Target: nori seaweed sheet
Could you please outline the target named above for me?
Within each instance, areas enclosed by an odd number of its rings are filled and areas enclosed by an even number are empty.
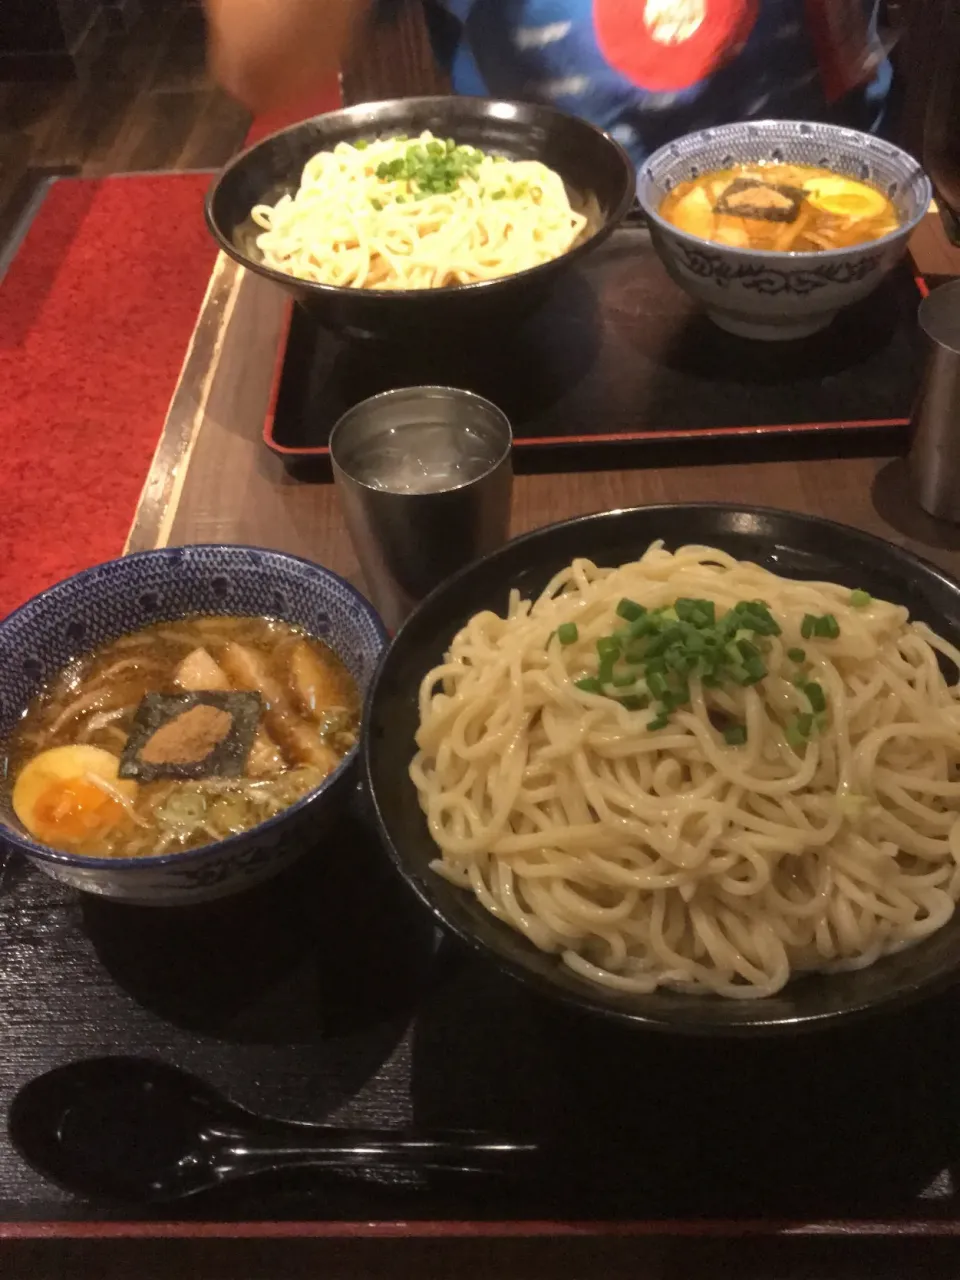
[[[730,216],[744,217],[772,222],[787,223],[795,221],[806,193],[803,189],[786,184],[773,183],[753,178],[739,178],[732,181],[721,194],[714,207],[714,213]],[[729,205],[729,197],[755,189],[761,189],[773,191],[789,200],[791,204],[780,207],[755,206],[739,202],[734,208]]]
[[[148,782],[158,779],[196,779],[215,776],[241,776],[259,723],[262,710],[262,699],[257,692],[198,691],[180,694],[147,694],[139,705],[119,767],[119,777]],[[203,759],[186,763],[152,763],[141,760],[140,754],[153,735],[163,726],[197,705],[209,705],[228,713],[233,721],[225,737],[215,744]]]

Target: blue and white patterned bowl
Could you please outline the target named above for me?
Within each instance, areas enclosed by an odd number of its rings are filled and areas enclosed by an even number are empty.
[[[673,279],[702,304],[718,326],[741,336],[771,340],[804,337],[825,327],[838,311],[871,293],[905,251],[910,234],[925,215],[932,196],[931,183],[911,155],[885,141],[857,131],[829,124],[775,120],[729,124],[690,134],[657,150],[640,170],[637,196],[649,220],[653,243]],[[676,185],[713,170],[762,161],[814,165],[873,184],[889,194],[901,219],[899,228],[884,238],[859,246],[813,254],[741,249],[714,244],[672,227],[657,212],[664,198]]]
[[[364,694],[388,636],[373,606],[339,576],[311,562],[275,551],[240,546],[196,545],[136,553],[89,569],[38,595],[0,623],[0,739],[14,728],[32,697],[73,657],[148,624],[201,614],[271,616],[295,625],[324,640],[341,658]],[[0,793],[0,842],[21,852],[47,874],[78,889],[141,904],[176,905],[227,896],[273,876],[303,853],[349,788],[353,751],[317,790],[283,812],[247,832],[188,851],[149,858],[92,858],[62,853],[33,842],[13,816],[9,794]]]

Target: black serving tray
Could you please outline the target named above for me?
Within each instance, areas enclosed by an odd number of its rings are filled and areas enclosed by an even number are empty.
[[[242,1104],[284,1117],[386,1126],[487,1127],[509,1134],[543,1134],[563,1152],[549,1180],[510,1183],[422,1181],[415,1175],[266,1179],[149,1211],[74,1197],[40,1180],[0,1136],[0,1235],[75,1234],[523,1234],[771,1231],[787,1223],[801,1230],[960,1233],[960,1094],[954,1070],[960,1048],[960,1006],[954,994],[893,1018],[783,1041],[709,1041],[635,1032],[573,1015],[437,938],[429,919],[390,870],[362,817],[353,815],[284,877],[236,898],[195,908],[136,908],[76,895],[13,857],[6,865],[0,899],[0,1105],[5,1113],[17,1087],[58,1063],[108,1052],[153,1056],[193,1071]]]
[[[453,384],[483,394],[503,408],[515,428],[515,467],[522,472],[899,452],[916,390],[918,371],[916,309],[927,287],[905,263],[860,305],[843,311],[826,331],[802,341],[765,343],[738,338],[719,330],[666,273],[644,228],[629,224],[559,281],[547,304],[506,333],[484,331],[447,345],[439,333],[429,348],[340,339],[316,327],[305,311],[292,305],[263,439],[298,479],[329,479],[328,437],[339,415],[364,398],[399,385]]]

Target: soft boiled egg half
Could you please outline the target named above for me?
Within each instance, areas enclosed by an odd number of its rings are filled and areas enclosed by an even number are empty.
[[[885,196],[879,191],[865,183],[837,175],[819,175],[805,181],[803,185],[810,203],[828,213],[853,219],[865,219],[878,216],[884,213],[888,206]]]
[[[130,807],[137,793],[137,783],[118,779],[119,759],[110,752],[90,745],[67,745],[46,750],[28,762],[18,776],[11,796],[14,812],[29,834],[42,843],[64,851],[97,856],[102,851],[103,838],[117,826],[130,820]]]

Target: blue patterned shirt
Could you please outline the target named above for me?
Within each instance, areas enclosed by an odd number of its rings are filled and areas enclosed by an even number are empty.
[[[814,42],[808,26],[804,0],[719,0],[748,13],[746,28],[740,27],[736,48],[710,72],[698,79],[676,54],[686,32],[677,28],[659,29],[659,41],[634,57],[637,41],[646,42],[650,12],[677,14],[678,0],[426,0],[429,26],[437,55],[449,70],[457,93],[543,101],[592,121],[614,134],[638,163],[661,144],[690,131],[727,121],[768,117],[834,120],[876,132],[882,122],[891,79],[890,65],[883,59],[872,82],[827,104]],[[697,15],[699,0],[680,0],[679,11]],[[874,0],[860,0],[867,5],[870,34],[875,38]]]

